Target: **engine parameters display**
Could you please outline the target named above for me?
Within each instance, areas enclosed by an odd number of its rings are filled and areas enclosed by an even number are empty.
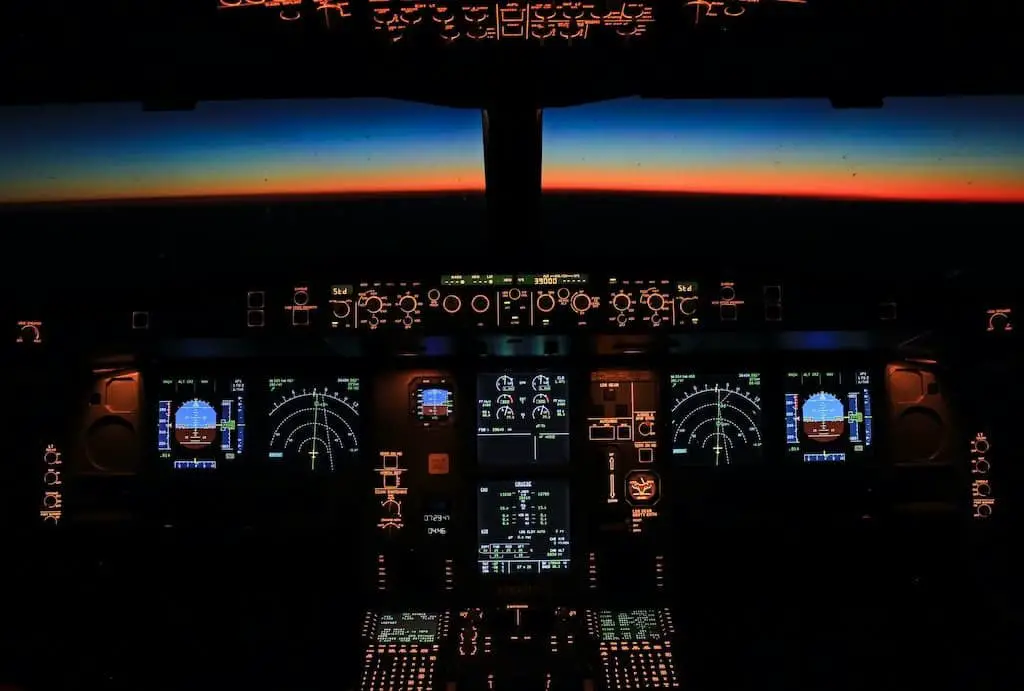
[[[160,458],[171,462],[174,470],[209,470],[218,468],[222,461],[236,460],[244,453],[246,440],[245,417],[245,386],[243,380],[199,377],[162,378],[157,413],[157,446]]]
[[[785,411],[787,454],[808,463],[843,463],[855,457],[866,457],[870,452],[873,441],[873,427],[870,372],[865,371],[816,370],[786,373]]]
[[[285,377],[268,379],[271,404],[269,412],[269,424],[270,434],[268,456],[269,460],[293,468],[303,468],[316,472],[333,472],[352,463],[359,456],[359,399],[360,383],[357,378],[344,377],[328,378],[303,378]]]
[[[438,639],[440,619],[441,615],[437,613],[413,612],[402,612],[400,613],[384,613],[379,616],[376,627],[375,642],[381,644],[415,644],[436,643]]]
[[[556,465],[569,463],[569,439],[568,387],[566,374],[524,373],[478,374],[477,429],[478,462],[483,467],[510,466],[523,464]]]
[[[455,413],[455,393],[452,384],[444,377],[419,377],[410,384],[410,411],[414,418],[421,422],[425,427],[441,426],[451,422]]]
[[[570,508],[568,483],[564,481],[546,480],[512,481],[486,481],[478,487],[478,561],[481,573],[511,575],[547,572],[568,569],[570,562]]]
[[[762,459],[761,381],[759,373],[744,372],[730,375],[687,373],[669,375],[672,399],[671,419],[672,439],[672,455],[675,462],[684,465],[715,467],[756,463]]]
[[[649,609],[636,609],[625,611],[599,610],[595,613],[598,640],[604,642],[624,642],[659,641],[666,638],[663,624],[658,611]]]

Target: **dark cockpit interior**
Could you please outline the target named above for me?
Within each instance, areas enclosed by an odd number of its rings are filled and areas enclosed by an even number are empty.
[[[1016,561],[1024,480],[1019,462],[1020,283],[1013,231],[1024,226],[1024,87],[1019,66],[1020,3],[935,3],[781,0],[610,2],[432,2],[401,0],[156,0],[145,2],[4,2],[0,18],[0,220],[5,246],[2,354],[10,390],[4,428],[10,447],[0,465],[0,531],[6,538],[0,691],[176,691],[241,687],[261,691],[496,691],[997,690],[1020,678],[1014,644],[1024,619]]]

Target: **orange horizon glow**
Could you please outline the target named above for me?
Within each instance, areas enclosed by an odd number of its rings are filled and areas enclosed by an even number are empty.
[[[758,171],[723,171],[716,173],[697,171],[672,171],[622,175],[615,171],[559,168],[545,171],[544,191],[597,194],[622,193],[667,195],[678,194],[791,197],[795,198],[875,201],[1024,203],[1024,188],[1012,182],[989,180],[962,182],[908,176],[901,179],[891,174],[874,179],[867,176],[858,180],[849,174],[833,176],[791,173],[773,178]]]

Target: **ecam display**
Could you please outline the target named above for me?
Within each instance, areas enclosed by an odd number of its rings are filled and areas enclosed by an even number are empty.
[[[855,457],[866,457],[870,452],[873,441],[873,425],[870,372],[864,371],[814,370],[787,373],[785,401],[787,454],[806,463],[843,463]]]
[[[480,374],[477,380],[478,395],[477,406],[477,440],[478,462],[482,467],[513,466],[522,464],[559,465],[569,463],[569,442],[568,387],[566,375],[542,372],[525,373]]]
[[[568,569],[570,561],[570,539],[569,522],[570,508],[568,483],[564,481],[546,480],[503,480],[480,483],[478,489],[478,562],[481,573],[505,575],[530,574]]]

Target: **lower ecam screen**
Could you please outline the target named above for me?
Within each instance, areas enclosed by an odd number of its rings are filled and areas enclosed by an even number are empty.
[[[873,419],[870,372],[863,370],[818,369],[786,373],[786,431],[787,453],[808,463],[841,463],[869,454],[873,443]]]
[[[437,641],[439,622],[439,615],[435,613],[411,612],[387,613],[381,615],[377,623],[376,636],[376,643],[387,644],[432,643]]]
[[[562,570],[569,568],[571,546],[569,526],[570,509],[568,484],[564,481],[550,480],[499,480],[480,483],[478,494],[478,563],[481,573],[513,575]]]

